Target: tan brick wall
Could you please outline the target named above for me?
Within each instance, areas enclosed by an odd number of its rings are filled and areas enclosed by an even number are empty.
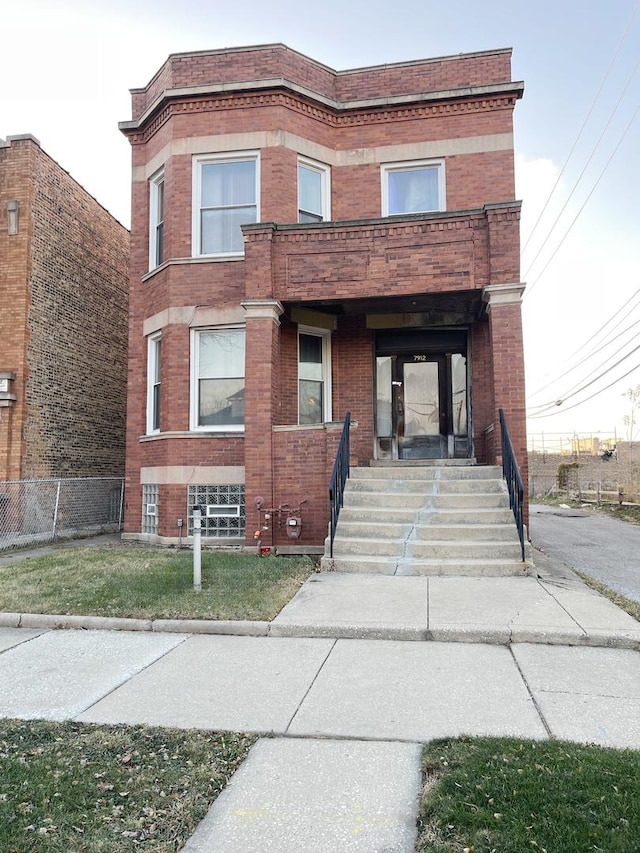
[[[30,257],[29,252],[33,226],[31,214],[33,187],[30,177],[34,168],[36,147],[30,143],[12,143],[0,148],[0,293],[2,297],[2,309],[0,313],[0,370],[12,371],[16,376],[13,390],[18,398],[11,407],[0,408],[0,479],[19,479],[22,475],[22,460],[24,452],[24,432],[27,414],[25,391],[28,340],[27,327],[30,299]],[[7,203],[11,199],[19,202],[19,234],[8,235]]]
[[[13,420],[11,477],[116,476],[124,471],[124,421],[126,384],[129,233],[32,139],[15,139],[9,148],[0,149],[0,170],[4,176],[14,174],[12,190],[21,203],[20,238],[13,243],[3,278],[14,297],[11,302],[16,325],[10,347],[23,349],[23,362],[17,364],[19,402]],[[3,228],[2,242],[12,240]],[[10,189],[5,182],[3,200]],[[4,361],[5,336],[2,343]]]

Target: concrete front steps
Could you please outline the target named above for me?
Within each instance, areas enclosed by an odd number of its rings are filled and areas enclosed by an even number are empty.
[[[519,576],[529,574],[532,567],[529,547],[525,550],[526,562],[522,561],[520,544],[500,467],[462,464],[457,459],[453,465],[446,461],[385,465],[378,463],[370,468],[353,468],[347,482],[333,547],[333,560],[329,556],[329,540],[322,561],[322,570],[407,575]]]

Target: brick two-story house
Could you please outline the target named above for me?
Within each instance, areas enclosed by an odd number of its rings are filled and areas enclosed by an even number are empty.
[[[504,49],[337,72],[280,44],[171,55],[147,86],[132,91],[132,120],[120,124],[132,146],[133,168],[126,534],[167,542],[190,530],[190,506],[203,505],[205,535],[221,543],[252,542],[258,521],[257,498],[267,507],[303,503],[300,547],[320,546],[327,534],[327,486],[345,413],[351,412],[351,464],[366,467],[371,460],[472,459],[494,463],[500,452],[498,409],[504,409],[521,466],[526,470],[524,376],[520,309],[519,230],[520,204],[515,200],[512,114],[524,84],[511,81],[510,50]]]

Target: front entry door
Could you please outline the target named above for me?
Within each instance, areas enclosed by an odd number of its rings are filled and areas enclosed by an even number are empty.
[[[416,459],[465,457],[469,455],[467,416],[467,385],[466,356],[461,353],[414,353],[409,354],[385,355],[377,357],[376,457],[380,459]]]

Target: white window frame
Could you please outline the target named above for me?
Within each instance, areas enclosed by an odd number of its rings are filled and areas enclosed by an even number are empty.
[[[300,168],[302,167],[319,174],[321,179],[321,221],[329,221],[331,218],[331,171],[328,165],[315,161],[305,157],[299,156],[297,167],[298,205],[297,219],[300,223],[300,213],[302,209],[300,194]]]
[[[199,354],[200,350],[199,345],[200,335],[210,332],[233,331],[243,331],[245,335],[245,352],[246,350],[246,325],[234,325],[215,327],[206,327],[191,329],[190,354],[191,371],[190,388],[190,431],[197,432],[219,432],[226,433],[233,432],[244,433],[245,424],[234,424],[216,425],[206,424],[200,425],[198,421],[199,413],[199,381],[200,377]],[[246,384],[246,365],[245,367],[244,379]]]
[[[149,271],[154,270],[164,262],[164,219],[166,212],[166,207],[164,194],[165,184],[165,173],[163,167],[150,178],[149,183]],[[160,228],[162,235],[162,242],[163,256],[158,262],[158,232]],[[159,219],[160,211],[160,189],[162,186],[162,220]]]
[[[208,504],[206,507],[206,518],[219,517],[229,517],[240,518],[240,504],[227,504],[223,505],[219,504]]]
[[[192,163],[192,257],[203,257],[240,258],[244,257],[244,248],[238,252],[229,252],[205,254],[201,251],[201,211],[202,167],[208,164],[226,162],[253,161],[255,165],[255,194],[256,222],[260,222],[260,189],[261,185],[260,174],[260,151],[251,151],[229,152],[204,155],[194,155]]]
[[[148,336],[147,342],[147,395],[146,418],[146,433],[150,435],[160,433],[161,406],[160,399],[161,390],[158,391],[158,397],[156,397],[155,388],[161,389],[162,353],[161,347],[162,337],[160,332]],[[156,416],[156,402],[157,404],[157,416],[158,426],[155,426]]]
[[[442,211],[446,210],[446,196],[445,163],[444,159],[431,159],[427,160],[405,161],[381,164],[381,182],[382,216],[398,215],[410,215],[412,211],[390,214],[389,209],[389,175],[394,172],[435,168],[438,172],[438,206],[430,210],[420,211],[413,211],[413,213],[426,213]]]
[[[298,369],[296,394],[298,401],[297,405],[298,421],[300,426],[300,403],[299,398],[300,378],[300,334],[318,337],[322,339],[322,371],[323,393],[323,423],[332,422],[332,381],[331,358],[331,331],[321,328],[299,325],[297,340],[297,359]]]

